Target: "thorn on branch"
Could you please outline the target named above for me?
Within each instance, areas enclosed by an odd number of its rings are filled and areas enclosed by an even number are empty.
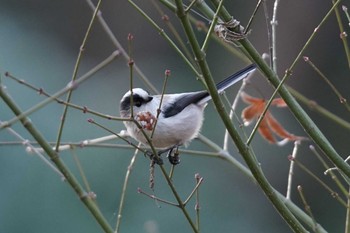
[[[44,90],[41,88],[39,88],[38,93],[40,95],[44,94]]]
[[[134,38],[133,34],[129,33],[127,37],[127,40],[130,41],[134,39]]]
[[[88,109],[85,105],[83,108],[83,112],[84,114],[87,113]]]
[[[347,33],[344,31],[340,33],[340,37],[341,39],[345,39],[347,37]]]
[[[168,77],[170,76],[171,72],[169,69],[166,69],[165,72],[165,76]]]
[[[162,16],[162,20],[166,22],[168,22],[170,18],[169,17],[169,16],[165,14]]]
[[[288,160],[292,162],[293,161],[295,161],[295,159],[292,155],[288,155]]]
[[[293,74],[292,70],[288,69],[286,71],[285,69],[285,73],[287,76],[291,76]]]

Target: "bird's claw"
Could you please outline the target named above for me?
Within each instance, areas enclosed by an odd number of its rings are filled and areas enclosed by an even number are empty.
[[[145,154],[145,156],[149,157],[153,162],[159,165],[163,165],[164,163],[162,158],[161,158],[159,153],[158,152],[158,156],[156,156],[152,153],[154,152],[148,151],[146,151]]]
[[[180,163],[180,159],[179,154],[177,150],[173,153],[173,149],[172,149],[168,152],[167,156],[170,163],[170,164],[175,165],[179,164]]]

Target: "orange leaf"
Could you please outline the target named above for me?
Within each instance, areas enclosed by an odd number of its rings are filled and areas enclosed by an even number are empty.
[[[275,145],[277,142],[273,134],[275,134],[285,140],[285,139],[293,141],[303,139],[302,137],[299,137],[289,133],[273,116],[270,111],[266,111],[266,113],[258,128],[258,131],[265,140]],[[263,99],[256,98],[249,95],[243,92],[242,91],[241,97],[244,102],[249,105],[243,109],[241,116],[246,126],[250,124],[254,120],[258,118],[262,113],[266,105],[266,101]],[[278,107],[286,107],[286,104],[282,98],[277,98],[272,101],[271,105]]]
[[[263,111],[265,107],[265,100],[252,97],[247,94],[243,92],[241,94],[243,101],[249,104],[251,104],[243,110],[241,116],[243,120],[245,125],[249,125],[254,119],[259,117]]]
[[[291,134],[285,130],[279,122],[275,119],[271,113],[267,113],[266,116],[265,116],[268,123],[268,124],[273,132],[277,135],[282,138],[291,139],[289,140],[294,140],[294,135]]]
[[[283,99],[281,98],[277,98],[273,99],[273,100],[271,104],[272,105],[279,107],[287,107],[287,105]]]
[[[267,121],[266,120],[265,116],[264,118],[261,122],[258,128],[258,131],[264,139],[273,144],[277,143],[276,142],[276,141],[272,133]]]
[[[248,104],[255,104],[263,102],[265,102],[265,100],[263,99],[253,97],[249,95],[244,92],[241,92],[241,97],[244,102]]]
[[[250,124],[254,119],[258,118],[264,108],[264,106],[258,105],[252,105],[247,107],[242,111],[242,115],[241,116],[246,126]]]

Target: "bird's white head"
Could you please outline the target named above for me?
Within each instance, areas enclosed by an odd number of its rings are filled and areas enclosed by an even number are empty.
[[[134,108],[139,108],[146,104],[150,102],[153,98],[148,92],[140,88],[135,88],[131,91],[129,90],[123,97],[121,100],[120,105],[120,112],[122,117],[129,117],[130,115],[130,110],[131,104],[132,104]]]

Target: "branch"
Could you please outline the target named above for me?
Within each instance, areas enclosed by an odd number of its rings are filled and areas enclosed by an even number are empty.
[[[184,12],[182,0],[176,0],[177,14],[182,24],[191,46],[194,52],[196,60],[197,61],[202,72],[203,77],[207,85],[209,93],[212,97],[215,107],[227,129],[231,137],[235,143],[247,164],[251,170],[253,175],[267,196],[285,220],[295,232],[306,232],[306,230],[289,210],[278,196],[264,175],[256,159],[251,150],[247,147],[232,123],[230,118],[226,112],[223,104],[218,94],[208,65],[206,61],[204,52],[201,50],[185,11]],[[220,12],[225,12],[223,7]]]
[[[67,181],[76,193],[80,199],[86,206],[103,229],[104,231],[109,233],[113,233],[113,231],[106,219],[103,216],[98,207],[90,196],[83,189],[75,177],[63,162],[60,158],[57,152],[52,149],[50,145],[41,134],[34,126],[30,120],[20,109],[15,103],[9,95],[5,92],[4,87],[0,84],[0,96],[7,105],[13,112],[18,118],[22,124],[44,150],[59,170],[64,176]]]

